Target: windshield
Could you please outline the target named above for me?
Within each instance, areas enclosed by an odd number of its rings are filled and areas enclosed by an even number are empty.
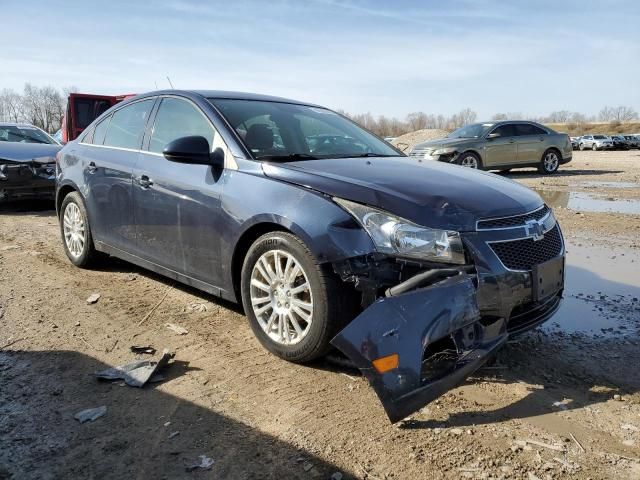
[[[475,124],[467,125],[456,130],[449,134],[447,138],[478,138],[484,135],[495,124],[487,123],[482,124]]]
[[[235,130],[256,159],[290,161],[310,159],[388,156],[403,156],[389,145],[345,118],[327,109],[279,102],[229,99],[210,99]]]
[[[0,141],[8,142],[29,143],[52,144],[57,144],[54,140],[42,131],[34,127],[24,126],[4,126],[0,125]]]

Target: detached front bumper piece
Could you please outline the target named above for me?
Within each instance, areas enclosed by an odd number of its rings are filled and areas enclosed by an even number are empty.
[[[497,349],[505,343],[508,336],[504,319],[481,319],[476,297],[476,288],[471,275],[460,274],[427,287],[394,296],[379,299],[371,305],[336,336],[331,343],[345,354],[362,372],[376,392],[391,422],[399,421],[460,383],[485,363]]]

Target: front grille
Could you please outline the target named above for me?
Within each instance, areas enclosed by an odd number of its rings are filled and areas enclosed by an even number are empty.
[[[543,207],[535,211],[526,214],[509,217],[482,220],[478,221],[477,226],[478,230],[501,228],[515,227],[524,225],[528,220],[539,220],[546,216],[549,211],[550,210],[545,204]]]
[[[541,264],[558,256],[562,253],[563,244],[559,228],[556,224],[552,229],[545,233],[543,240],[535,241],[531,238],[502,242],[490,243],[491,247],[506,268],[513,270],[531,270],[534,265]]]

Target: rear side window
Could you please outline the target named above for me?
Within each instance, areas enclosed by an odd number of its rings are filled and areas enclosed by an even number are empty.
[[[496,127],[491,133],[496,133],[500,134],[501,137],[510,137],[515,135],[514,128],[515,127],[511,124],[507,124]]]
[[[104,145],[114,147],[134,149],[139,149],[149,114],[154,102],[153,98],[137,102],[126,106],[114,112],[108,129],[104,138]],[[96,136],[96,140],[100,139]]]
[[[531,135],[544,135],[548,133],[540,128],[534,125],[530,124],[526,124],[516,124],[515,127],[516,131],[516,135],[520,136]]]
[[[201,112],[194,106],[190,103],[184,100],[173,98],[163,98],[156,116],[154,125],[149,144],[149,151],[157,153],[161,153],[165,146],[173,140],[186,136],[202,136],[208,140],[210,146],[213,145],[215,131],[209,122]]]
[[[103,120],[98,123],[95,127],[93,137],[91,141],[86,143],[92,143],[96,145],[102,145],[104,140],[105,134],[110,122],[112,115],[110,115]]]

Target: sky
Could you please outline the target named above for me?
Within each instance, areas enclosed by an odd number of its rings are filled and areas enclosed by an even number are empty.
[[[640,0],[581,1],[405,0],[210,0],[106,1],[0,0],[3,39],[0,51],[0,87],[22,91],[25,82],[58,87],[76,86],[80,92],[107,94],[136,93],[168,88],[167,75],[176,88],[233,90],[270,94],[316,103],[350,112],[402,117],[414,111],[449,115],[469,106],[484,120],[498,112],[516,112],[537,117],[559,109],[595,114],[605,105],[628,105],[640,112]]]

